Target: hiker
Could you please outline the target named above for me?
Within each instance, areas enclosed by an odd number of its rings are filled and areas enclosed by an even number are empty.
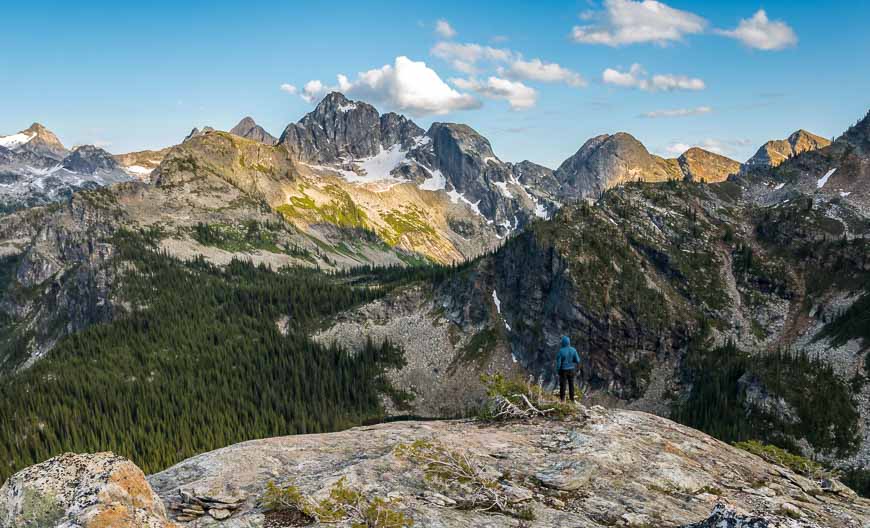
[[[561,401],[565,402],[566,384],[567,384],[571,401],[575,402],[574,387],[574,382],[575,370],[580,366],[580,358],[575,348],[570,345],[570,340],[567,336],[563,336],[561,340],[561,347],[557,355],[556,362],[556,368],[559,376],[560,396]]]

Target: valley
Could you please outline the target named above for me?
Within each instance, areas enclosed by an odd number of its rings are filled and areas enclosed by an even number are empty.
[[[39,147],[41,126],[0,138],[6,209],[0,222],[0,416],[0,480],[59,453],[113,450],[152,474],[202,452],[261,437],[336,431],[365,423],[404,418],[462,418],[477,415],[487,397],[479,376],[498,373],[554,387],[552,353],[562,335],[569,335],[590,365],[579,380],[590,405],[652,413],[704,431],[726,442],[761,441],[860,475],[870,461],[870,396],[866,305],[870,286],[870,117],[866,116],[832,143],[802,131],[766,145],[745,165],[696,147],[671,160],[651,154],[631,135],[619,133],[592,138],[554,170],[529,162],[501,162],[487,139],[465,124],[435,123],[425,131],[407,118],[331,92],[311,112],[274,137],[248,117],[229,133],[204,127],[170,148],[113,156],[95,147]]]

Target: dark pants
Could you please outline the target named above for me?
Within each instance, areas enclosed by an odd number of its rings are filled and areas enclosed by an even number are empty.
[[[572,402],[575,401],[574,388],[574,377],[575,373],[574,369],[568,369],[564,370],[559,370],[560,400],[565,401],[566,384],[568,386],[570,398]]]

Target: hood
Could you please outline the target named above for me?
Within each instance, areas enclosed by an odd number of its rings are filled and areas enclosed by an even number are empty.
[[[565,336],[563,336],[561,340],[562,347],[566,347],[570,346],[570,341],[569,337]]]

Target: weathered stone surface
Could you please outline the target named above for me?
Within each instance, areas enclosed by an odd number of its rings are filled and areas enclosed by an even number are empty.
[[[321,498],[340,477],[367,496],[398,499],[398,509],[414,518],[418,526],[449,528],[470,527],[516,527],[517,519],[455,508],[450,493],[424,480],[422,468],[395,453],[396,446],[419,440],[439,442],[452,448],[465,450],[516,499],[536,513],[531,527],[598,527],[604,525],[675,527],[697,523],[694,527],[720,526],[762,528],[782,526],[860,528],[870,523],[870,501],[819,489],[818,500],[807,495],[789,470],[775,468],[757,457],[719,442],[704,434],[649,414],[629,411],[608,411],[598,407],[589,410],[586,421],[548,421],[486,425],[470,421],[402,422],[353,429],[339,433],[272,438],[244,443],[196,456],[149,478],[151,485],[164,500],[171,500],[182,490],[229,495],[244,502],[220,527],[263,527],[264,516],[257,502],[268,482],[296,484],[304,494]],[[789,503],[800,509],[801,518],[791,518],[786,512]],[[734,511],[719,509],[710,515],[720,501]],[[777,488],[776,495],[756,491]],[[547,488],[545,482],[562,484]]]
[[[176,524],[168,519],[163,503],[152,490],[141,470],[127,459],[107,452],[90,455],[64,454],[26,469],[12,476],[0,489],[0,528],[40,527],[89,528],[177,528]]]

